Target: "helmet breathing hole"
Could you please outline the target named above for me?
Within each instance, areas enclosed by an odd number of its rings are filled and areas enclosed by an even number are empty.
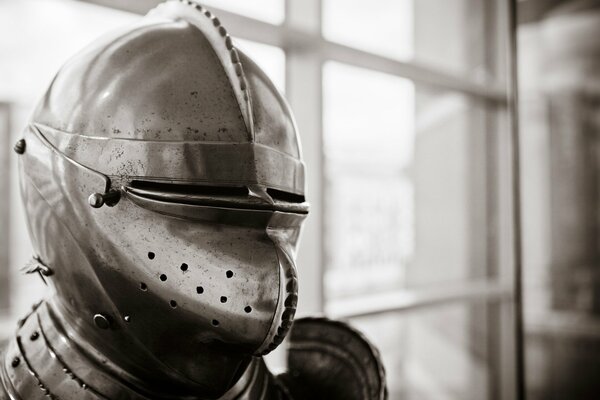
[[[174,300],[170,300],[170,305],[172,308],[176,308],[177,306],[177,302]]]
[[[142,282],[140,284],[140,290],[145,291],[147,291],[148,287],[147,287],[146,283]]]
[[[227,270],[229,271],[226,271],[226,277],[228,278],[232,278],[233,276],[233,272],[231,270]]]
[[[167,280],[167,275],[165,274],[161,274],[160,276],[160,280],[164,282],[165,281]]]
[[[180,267],[181,271],[185,271],[184,272],[188,270],[188,264],[186,263],[182,263]]]
[[[221,303],[226,303],[227,301],[227,297],[225,296],[221,296],[220,299]]]
[[[153,252],[148,252],[148,257],[151,261],[152,260],[155,258],[155,253]]]
[[[252,309],[252,307],[250,306],[246,306],[244,309],[245,312],[247,313],[251,313]]]
[[[219,326],[219,321],[215,319],[212,320],[212,325],[216,327]]]
[[[202,286],[198,286],[196,287],[196,291],[198,294],[202,294],[204,291],[204,290]]]

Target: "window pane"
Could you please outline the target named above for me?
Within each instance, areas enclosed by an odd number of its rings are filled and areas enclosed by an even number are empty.
[[[0,1],[0,77],[0,96],[3,100],[33,107],[60,67],[71,57],[94,40],[110,31],[120,28],[141,17],[137,15],[83,2],[70,2],[59,0],[33,1],[27,0],[19,1]]]
[[[325,261],[326,267],[325,286],[327,298],[339,298],[405,287],[480,279],[494,275],[496,243],[495,225],[496,137],[483,105],[458,93],[427,90],[405,79],[329,62],[324,70]]]
[[[414,252],[413,212],[413,187],[408,168],[412,162],[414,137],[414,86],[411,81],[328,62],[324,70],[324,134],[326,198],[325,244],[327,268],[326,284],[328,295],[354,294],[371,289],[386,289],[396,287],[404,282],[406,266]]]
[[[367,8],[362,0],[323,0],[323,33],[327,39],[384,55],[402,59],[412,59],[414,52],[414,11],[413,0],[372,0]]]
[[[497,315],[494,310],[483,303],[477,304],[467,304],[459,303],[420,310],[416,312],[401,312],[356,318],[351,321],[352,325],[360,329],[378,347],[385,366],[390,400],[442,399],[447,400],[483,400],[495,397],[490,393],[492,379],[498,379],[495,370],[498,361],[498,348],[494,347],[497,332],[488,325],[490,315]]]
[[[281,48],[239,38],[235,38],[235,45],[251,58],[267,75],[273,82],[278,89],[283,93],[285,92],[285,53]]]
[[[486,66],[489,61],[488,55],[495,55],[494,48],[497,31],[501,25],[491,20],[497,16],[492,10],[494,2],[488,2],[481,0],[373,0],[366,6],[361,0],[323,0],[323,32],[327,39],[386,56],[406,61],[414,61],[462,74],[468,73],[469,77],[483,79],[494,73],[497,63],[493,62]]]
[[[275,24],[279,24],[283,22],[285,15],[285,5],[284,0],[254,0],[250,1],[246,0],[203,0],[201,3],[209,8],[213,7],[222,9],[228,11]]]

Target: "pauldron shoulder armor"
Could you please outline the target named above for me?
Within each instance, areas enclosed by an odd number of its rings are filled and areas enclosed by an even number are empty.
[[[292,399],[365,400],[387,400],[387,392],[385,382],[385,371],[378,351],[360,332],[345,323],[324,318],[302,318],[295,321],[290,337],[289,356],[289,371],[279,377]]]

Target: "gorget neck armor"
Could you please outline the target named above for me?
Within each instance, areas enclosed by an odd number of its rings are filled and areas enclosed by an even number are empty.
[[[379,399],[385,395],[383,372],[377,353],[361,335],[347,326],[325,320],[305,320],[291,337],[290,373],[274,377],[261,358],[282,343],[293,324],[298,292],[295,257],[302,224],[308,213],[305,194],[304,167],[295,123],[287,103],[261,69],[236,47],[220,20],[196,2],[167,1],[133,25],[100,38],[67,62],[55,77],[15,148],[20,158],[21,191],[35,256],[24,272],[39,274],[49,287],[49,295],[22,320],[0,367],[0,399],[247,399],[319,398],[320,393],[342,393],[335,387],[319,387],[319,370],[350,379],[355,383],[342,385],[360,398]],[[343,368],[332,369],[330,363],[341,357],[349,363]],[[364,353],[358,364],[349,362],[357,352]],[[309,390],[301,382],[312,382]],[[341,347],[334,344],[345,337]]]

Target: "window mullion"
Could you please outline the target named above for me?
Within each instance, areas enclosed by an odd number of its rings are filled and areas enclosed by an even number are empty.
[[[322,65],[320,55],[316,46],[293,45],[291,40],[284,49],[286,53],[286,94],[295,115],[300,134],[304,159],[306,166],[307,198],[311,205],[310,214],[304,227],[298,257],[300,289],[299,300],[299,309],[303,313],[321,313],[324,309],[323,276],[323,215],[323,187],[322,90]],[[286,18],[284,26],[287,32],[299,30],[321,38],[321,0],[286,0]]]

